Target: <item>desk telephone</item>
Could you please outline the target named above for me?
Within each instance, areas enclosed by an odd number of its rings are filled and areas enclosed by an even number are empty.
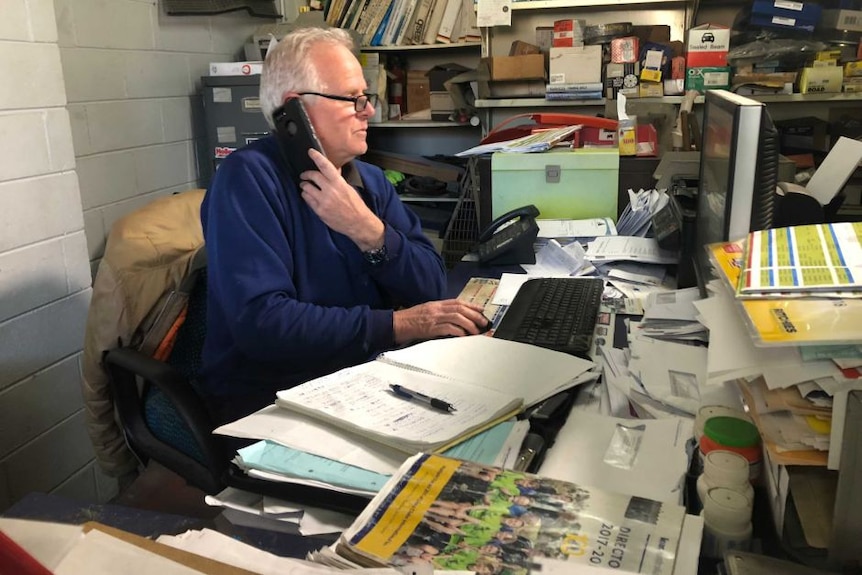
[[[539,214],[539,210],[533,205],[527,205],[504,214],[495,220],[480,234],[478,250],[479,263],[490,265],[534,264],[536,260],[533,245],[537,237],[539,229],[535,219]]]

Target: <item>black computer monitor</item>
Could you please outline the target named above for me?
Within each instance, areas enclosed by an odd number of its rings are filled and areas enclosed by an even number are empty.
[[[695,271],[701,292],[705,295],[711,267],[704,246],[714,243],[742,239],[751,231],[770,228],[773,224],[779,155],[779,140],[777,131],[763,103],[723,90],[708,90],[705,94],[702,146],[699,169],[699,183],[696,219]]]

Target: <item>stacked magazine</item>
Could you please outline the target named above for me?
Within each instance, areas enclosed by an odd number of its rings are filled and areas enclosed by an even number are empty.
[[[578,564],[656,575],[672,574],[686,511],[682,506],[585,487],[576,484],[434,455],[418,454],[404,464],[333,547],[311,554],[310,559],[333,566],[414,567],[414,572],[430,572],[428,566],[442,570],[465,570],[480,573],[507,573],[513,575],[533,573],[569,573]]]

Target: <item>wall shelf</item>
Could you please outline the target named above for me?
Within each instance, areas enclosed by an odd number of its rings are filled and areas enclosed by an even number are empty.
[[[602,107],[606,105],[607,99],[593,100],[547,100],[543,98],[510,98],[506,99],[477,99],[475,103],[476,107],[488,109],[501,108],[530,108],[553,107]],[[862,101],[862,93],[815,93],[810,94],[783,94],[748,96],[752,99],[766,103],[806,103],[823,102],[832,103]],[[633,102],[681,104],[683,96],[663,96],[665,97],[641,98],[633,98],[629,100]],[[698,96],[694,102],[701,105],[704,100],[703,96]]]
[[[545,107],[562,107],[585,106],[605,106],[606,99],[576,100],[547,100],[543,98],[505,98],[503,99],[479,99],[475,100],[475,104],[476,108],[522,108]]]
[[[401,52],[406,51],[445,50],[474,48],[481,48],[481,42],[462,42],[458,43],[442,43],[432,44],[410,45],[363,46],[359,47],[361,52]]]
[[[689,0],[524,0],[512,2],[510,6],[513,11],[518,10],[561,9],[596,7],[624,6],[634,4],[685,3]]]
[[[468,123],[464,123],[448,121],[416,120],[391,120],[386,122],[368,123],[369,128],[394,128],[398,129],[405,128],[450,128],[473,127]]]
[[[458,195],[449,193],[445,195],[437,196],[426,196],[403,194],[399,195],[401,200],[406,203],[454,203],[459,200]]]

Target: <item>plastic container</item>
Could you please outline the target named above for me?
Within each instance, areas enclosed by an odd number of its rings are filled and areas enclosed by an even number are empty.
[[[753,423],[745,419],[727,416],[719,416],[708,419],[704,425],[704,432],[699,441],[699,450],[703,457],[716,450],[725,450],[737,453],[743,456],[749,462],[749,480],[754,481],[759,477],[762,465],[762,455],[759,432]]]
[[[694,434],[697,439],[704,434],[704,428],[706,421],[714,417],[724,416],[729,417],[735,417],[747,421],[751,421],[750,417],[743,411],[722,405],[706,405],[699,408],[694,421]]]
[[[751,421],[746,413],[740,410],[721,405],[706,405],[699,408],[695,417],[693,433],[698,448],[697,457],[693,457],[690,473],[696,478],[703,473],[703,457],[699,450],[699,442],[704,433],[704,428],[706,421],[714,417],[722,416],[733,417],[744,420]]]
[[[754,498],[754,490],[749,479],[749,463],[741,454],[724,450],[713,450],[704,457],[704,471],[697,481],[696,487],[700,503],[704,502],[709,489],[720,487],[731,489],[739,492],[746,496],[753,504]]]
[[[745,495],[731,489],[718,487],[707,491],[704,501],[703,515],[704,523],[701,557],[720,558],[729,550],[746,550],[750,548],[753,528],[751,523],[752,503]]]

